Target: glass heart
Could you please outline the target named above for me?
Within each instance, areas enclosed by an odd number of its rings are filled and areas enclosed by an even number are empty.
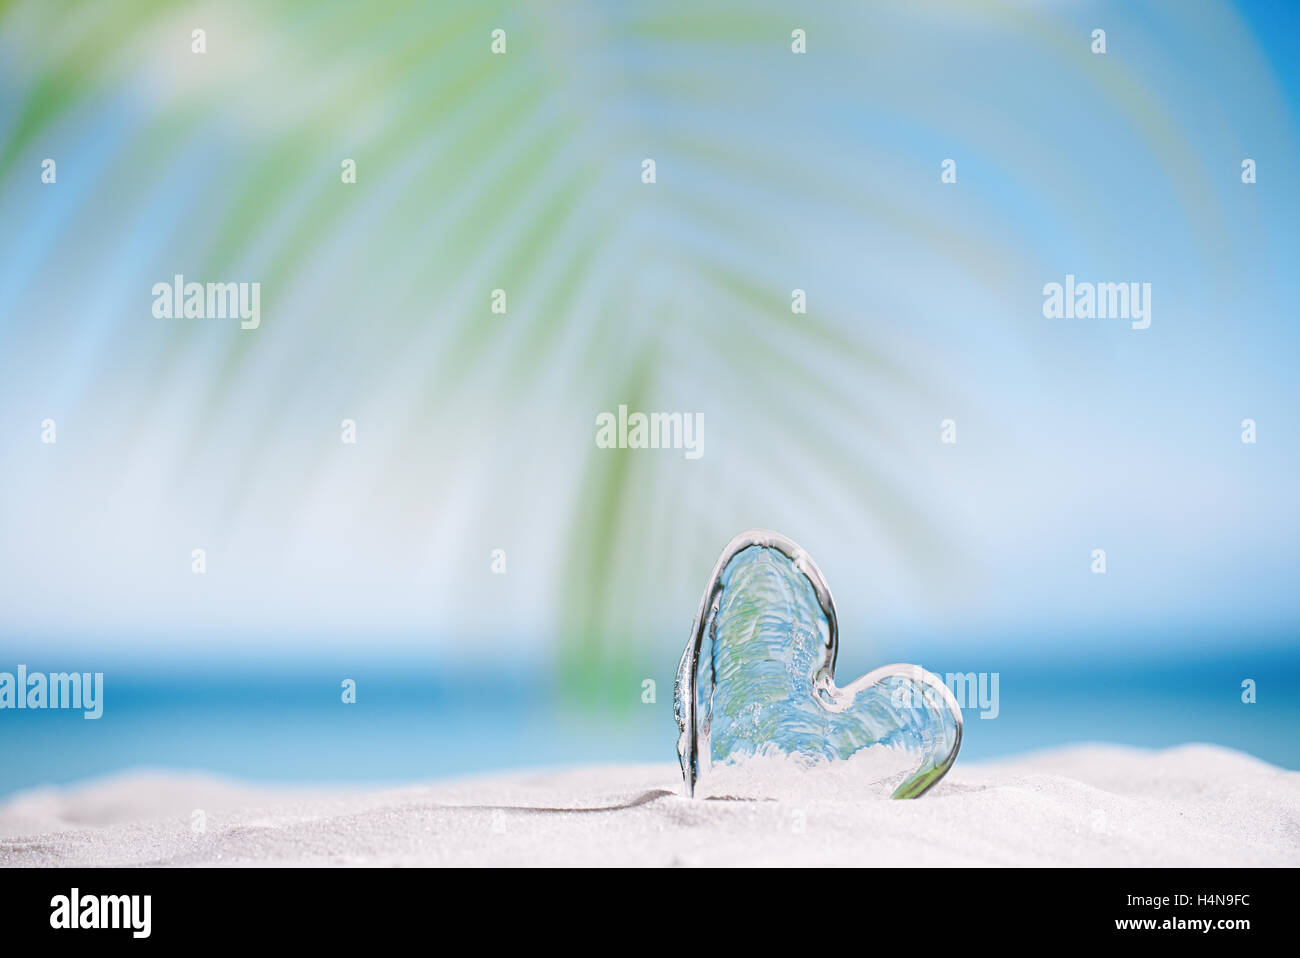
[[[781,783],[816,768],[893,798],[917,798],[941,779],[955,759],[962,737],[962,716],[956,700],[939,678],[915,665],[890,665],[878,668],[843,687],[835,686],[834,671],[838,648],[837,622],[831,593],[815,563],[795,542],[774,532],[755,530],[739,535],[724,549],[706,589],[676,677],[675,713],[680,731],[678,751],[687,793],[781,789]]]

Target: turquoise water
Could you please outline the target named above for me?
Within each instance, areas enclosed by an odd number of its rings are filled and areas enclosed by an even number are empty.
[[[0,794],[43,784],[68,783],[133,767],[203,770],[260,782],[399,783],[479,771],[564,764],[650,761],[664,763],[670,787],[677,780],[671,666],[656,675],[658,700],[641,705],[639,683],[628,694],[637,704],[620,715],[584,712],[564,705],[546,673],[521,672],[487,682],[480,673],[412,661],[368,669],[279,666],[245,670],[215,668],[169,672],[106,668],[104,716],[88,722],[77,712],[0,711]],[[1191,661],[1167,667],[1145,660],[1110,662],[981,662],[978,668],[1001,668],[999,717],[982,721],[977,710],[965,709],[965,735],[958,763],[1082,741],[1108,741],[1155,748],[1199,740],[1238,748],[1285,767],[1300,769],[1299,653],[1286,650]],[[357,705],[340,703],[339,675],[349,675],[358,681]],[[956,660],[922,662],[934,672],[977,670],[975,662]],[[1258,704],[1241,704],[1239,682],[1244,674],[1258,680]],[[837,672],[855,676],[874,663],[854,661],[845,647]]]

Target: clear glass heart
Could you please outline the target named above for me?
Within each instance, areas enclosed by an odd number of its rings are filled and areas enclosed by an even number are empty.
[[[833,682],[838,643],[836,614],[829,589],[813,560],[794,542],[774,532],[752,530],[732,539],[715,566],[679,667],[675,692],[675,713],[680,731],[678,750],[687,793],[771,792],[816,770],[837,781],[896,798],[917,798],[941,779],[955,759],[962,737],[962,716],[956,700],[938,677],[914,665],[887,665],[840,688]]]

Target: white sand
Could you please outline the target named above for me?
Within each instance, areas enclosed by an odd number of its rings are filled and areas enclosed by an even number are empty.
[[[90,865],[963,865],[1300,865],[1300,772],[1284,771],[1240,753],[1212,746],[1192,745],[1159,752],[1109,746],[1081,746],[994,764],[961,762],[934,791],[917,801],[886,801],[836,793],[776,801],[690,800],[680,796],[676,766],[626,766],[509,774],[379,792],[275,789],[238,785],[202,776],[131,774],[74,787],[23,792],[0,805],[0,864],[14,866]],[[197,834],[191,827],[194,809],[204,810],[207,830]]]

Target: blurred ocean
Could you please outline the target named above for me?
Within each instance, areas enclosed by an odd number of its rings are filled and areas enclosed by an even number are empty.
[[[75,711],[11,711],[0,714],[0,794],[41,785],[73,782],[132,768],[200,770],[257,782],[297,783],[396,784],[500,769],[617,762],[675,762],[671,669],[656,677],[656,703],[642,704],[640,682],[627,688],[628,707],[621,712],[587,711],[567,706],[545,672],[514,671],[501,676],[417,662],[359,670],[263,665],[241,672],[220,667],[200,672],[105,668],[105,714],[91,722]],[[1013,663],[999,672],[999,715],[981,720],[978,708],[964,709],[965,734],[959,763],[1092,740],[1155,748],[1197,741],[1237,748],[1284,767],[1300,769],[1300,705],[1294,691],[1300,681],[1300,654],[1293,649],[1173,661],[1143,660]],[[357,681],[357,703],[341,704],[339,683],[344,675]],[[934,672],[961,672],[971,663],[954,660],[922,662]],[[1257,681],[1257,703],[1242,704],[1240,682],[1247,677]],[[843,659],[836,673],[845,681],[862,672]]]

